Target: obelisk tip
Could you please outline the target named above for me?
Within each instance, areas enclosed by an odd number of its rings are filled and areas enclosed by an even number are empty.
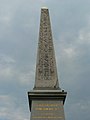
[[[46,7],[41,7],[41,9],[49,9]]]

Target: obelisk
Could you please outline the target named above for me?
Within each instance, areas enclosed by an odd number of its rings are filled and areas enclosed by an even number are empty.
[[[59,85],[57,71],[55,56],[53,41],[52,33],[51,28],[49,13],[49,12],[48,8],[44,7],[42,8],[41,9],[40,27],[39,36],[38,48],[37,55],[36,72],[35,81],[35,85],[32,91],[28,92],[29,104],[30,109],[31,113],[31,120],[65,120],[64,109],[64,104],[67,92],[63,92],[65,91],[60,89]]]

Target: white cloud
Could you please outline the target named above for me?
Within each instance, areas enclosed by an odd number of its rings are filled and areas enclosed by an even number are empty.
[[[20,84],[25,85],[33,85],[33,84],[35,81],[35,67],[32,67],[32,70],[25,72],[21,72],[20,75],[19,73],[17,77],[20,83]]]
[[[15,61],[12,57],[8,56],[5,54],[0,54],[0,64],[4,65],[9,64],[14,64],[15,62]]]
[[[1,24],[8,25],[10,25],[11,18],[8,16],[2,16],[0,19]]]
[[[11,119],[16,120],[23,120],[21,119],[26,120],[28,120],[29,119],[27,113],[26,114],[24,110],[21,105],[21,108],[19,105],[16,109],[15,104],[15,99],[17,98],[14,98],[8,95],[0,95],[0,119],[6,119],[6,118],[10,120],[13,120]]]
[[[70,58],[74,57],[75,53],[75,52],[74,48],[67,48],[63,49],[63,50],[65,54],[65,57],[66,55],[69,59]]]
[[[81,43],[81,44],[85,43],[86,44],[90,44],[90,29],[86,30],[88,29],[83,29],[85,30],[81,30],[79,34],[79,39],[78,40],[80,41],[77,41]]]
[[[79,35],[77,41],[78,39],[78,43],[83,44],[90,44],[90,15],[88,15],[87,18],[87,25],[83,28],[80,30]]]
[[[0,77],[5,78],[3,79],[7,79],[13,76],[14,72],[13,74],[13,69],[8,67],[4,68],[0,68]]]
[[[70,111],[71,111],[76,114],[77,116],[78,113],[78,109],[81,113],[85,112],[86,115],[86,111],[90,111],[90,101],[89,100],[87,101],[82,100],[80,101],[79,101],[75,103],[71,104]],[[75,111],[76,112],[74,112],[74,111]]]
[[[14,71],[13,67],[15,63],[15,60],[8,56],[4,54],[0,54],[0,78],[4,79],[3,78],[6,80],[9,78],[10,78],[14,75]]]
[[[31,68],[33,69],[25,70],[23,71],[19,69],[19,67],[16,68],[16,61],[12,58],[11,57],[4,54],[1,54],[0,57],[0,82],[1,80],[4,81],[10,81],[15,80],[15,82],[17,82],[21,85],[33,85],[33,83],[35,80],[35,67],[33,64]]]

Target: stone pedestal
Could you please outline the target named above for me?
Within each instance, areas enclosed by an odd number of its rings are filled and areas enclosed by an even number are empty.
[[[65,101],[66,95],[67,93],[63,91],[59,90],[34,90],[30,92],[28,92],[29,103],[31,114],[31,120],[37,120],[35,119],[40,120],[65,120],[64,111],[64,110],[63,106]]]

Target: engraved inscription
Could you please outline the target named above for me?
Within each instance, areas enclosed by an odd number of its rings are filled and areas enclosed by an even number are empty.
[[[31,118],[40,118],[38,119],[43,118],[48,118],[52,119],[61,118],[62,119],[61,115],[60,117],[54,116],[34,116]]]
[[[59,119],[57,120],[61,119],[64,120],[64,115],[63,102],[61,101],[44,101],[38,100],[40,101],[33,101],[32,106],[33,107],[32,110],[31,118],[33,119],[37,119],[35,118],[40,119],[45,119],[46,117],[47,120],[52,118],[53,119]]]
[[[49,110],[62,110],[59,108],[35,108],[35,110],[46,110],[44,111]]]

